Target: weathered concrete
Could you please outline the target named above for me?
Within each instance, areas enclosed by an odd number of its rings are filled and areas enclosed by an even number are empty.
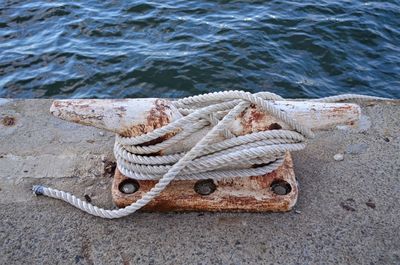
[[[56,119],[49,114],[50,100],[36,100],[12,101],[0,100],[0,264],[234,264],[400,264],[400,209],[399,205],[400,197],[400,102],[369,103],[362,107],[368,118],[363,121],[364,131],[341,130],[318,133],[316,139],[310,140],[307,149],[293,154],[295,169],[300,185],[299,201],[293,212],[280,214],[216,213],[192,213],[180,214],[140,213],[118,220],[104,220],[90,216],[62,202],[43,197],[35,197],[30,191],[31,185],[42,183],[52,187],[70,191],[79,196],[89,195],[96,205],[112,207],[110,194],[111,176],[104,168],[110,166],[108,161],[112,159],[113,136],[108,133],[100,134],[97,129],[77,125]],[[335,161],[333,156],[338,153],[344,153],[344,161]]]

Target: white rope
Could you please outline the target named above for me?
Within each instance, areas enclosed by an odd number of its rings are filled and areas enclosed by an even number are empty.
[[[90,214],[104,218],[120,218],[133,213],[144,206],[163,191],[172,180],[201,179],[210,179],[217,180],[225,178],[244,177],[262,175],[272,172],[283,163],[285,152],[290,151],[297,151],[305,148],[304,140],[308,137],[313,137],[312,131],[289,116],[271,104],[270,100],[283,100],[280,96],[267,92],[253,94],[241,91],[228,91],[201,95],[178,100],[173,103],[184,117],[151,132],[138,136],[129,138],[117,135],[114,150],[118,168],[126,177],[143,180],[160,180],[157,184],[141,198],[127,207],[115,210],[108,210],[97,207],[66,192],[42,186],[33,186],[34,194],[47,196],[65,201],[78,208]],[[262,110],[289,125],[293,130],[274,130],[251,133],[243,136],[236,136],[227,129],[227,125],[251,104],[255,104]],[[212,125],[211,129],[193,148],[180,153],[165,155],[153,155],[180,142],[205,127]],[[309,101],[329,102],[353,99],[382,99],[382,98],[350,94],[311,100]],[[169,139],[157,144],[146,146],[144,144],[164,136],[168,134],[174,135]]]

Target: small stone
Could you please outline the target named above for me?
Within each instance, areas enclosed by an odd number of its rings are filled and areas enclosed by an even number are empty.
[[[103,171],[105,176],[109,175],[111,177],[113,176],[116,168],[116,163],[112,161],[105,161],[104,163],[103,161],[104,166]]]
[[[339,153],[334,155],[334,160],[337,161],[342,161],[344,159],[344,155]]]
[[[366,205],[371,208],[374,209],[376,208],[376,204],[371,200],[370,199],[367,203],[366,201]]]
[[[340,205],[344,210],[353,212],[356,211],[355,207],[351,206],[354,205],[354,199],[347,199],[346,202],[341,202]]]
[[[363,153],[368,149],[368,145],[364,143],[360,143],[358,144],[353,144],[348,146],[346,150],[346,153],[351,154],[359,154]]]
[[[87,194],[84,195],[85,200],[89,203],[92,201],[90,196]]]
[[[104,132],[100,131],[102,132],[99,132],[100,137],[101,136],[104,136],[105,135]]]
[[[296,215],[297,214],[301,214],[303,212],[299,210],[295,210]]]
[[[356,210],[355,208],[343,202],[342,203],[341,201],[340,206],[347,211],[351,212],[355,212]]]

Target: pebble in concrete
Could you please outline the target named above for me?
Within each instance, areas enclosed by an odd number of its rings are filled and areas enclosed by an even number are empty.
[[[334,155],[334,160],[337,161],[342,161],[344,159],[344,155],[339,153]]]

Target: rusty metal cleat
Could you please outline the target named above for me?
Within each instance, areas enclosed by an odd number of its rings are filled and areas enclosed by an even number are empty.
[[[174,180],[165,190],[142,209],[146,211],[235,211],[258,212],[273,211],[277,212],[290,210],[295,205],[298,195],[298,187],[294,173],[291,155],[288,151],[285,156],[283,164],[274,171],[266,175],[225,179],[216,181],[210,179],[202,180]],[[126,99],[116,100],[86,99],[74,100],[55,100],[51,108],[51,113],[62,119],[111,131],[125,137],[130,137],[144,134],[166,125],[183,117],[170,101],[162,99]],[[313,130],[321,130],[333,128],[339,125],[356,126],[361,114],[360,108],[357,104],[339,103],[321,103],[302,101],[282,101],[272,102],[276,106]],[[271,130],[290,129],[288,125],[266,113],[251,104],[228,126],[230,132],[237,136],[255,132]],[[157,180],[138,180],[126,177],[117,168],[115,174],[112,186],[112,196],[115,204],[119,207],[125,207],[139,199],[156,184]],[[190,150],[211,128],[207,126],[177,144],[162,150],[161,154],[172,154],[183,151]],[[157,139],[157,143],[167,140],[168,134],[164,139]]]

